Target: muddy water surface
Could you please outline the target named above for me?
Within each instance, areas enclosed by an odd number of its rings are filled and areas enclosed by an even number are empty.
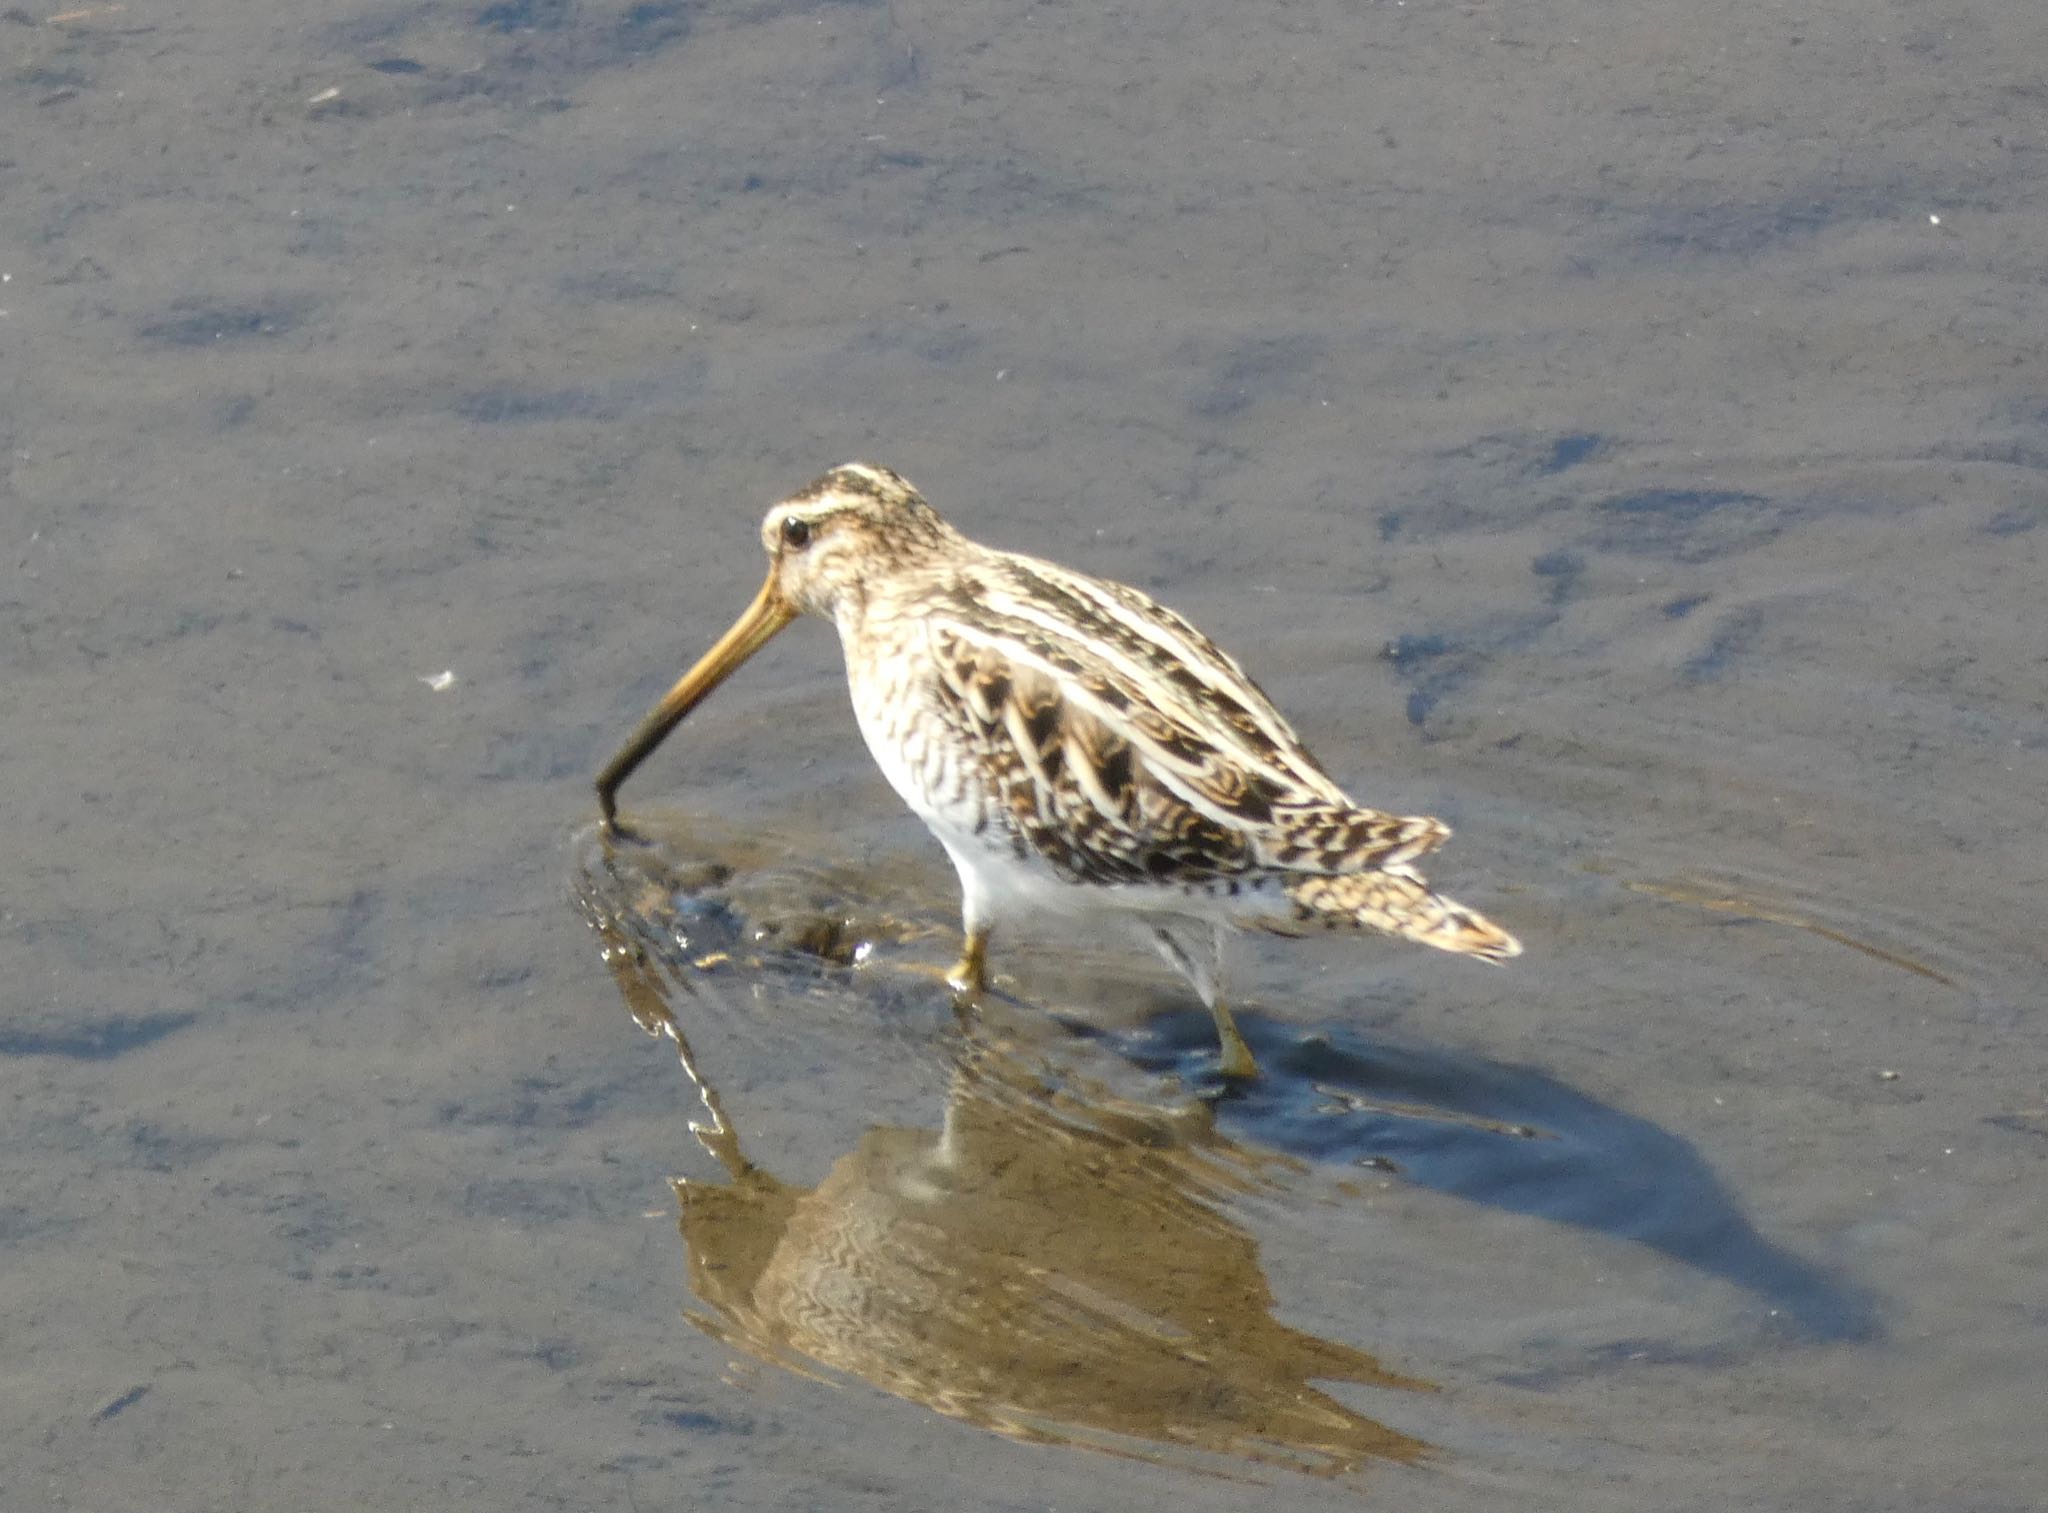
[[[2028,1509],[2048,1499],[2036,1390],[2048,1359],[2048,1054],[2038,900],[2048,869],[2048,392],[2041,16],[2028,6],[1727,3],[1076,8],[835,4],[128,4],[0,13],[0,784],[0,1044],[7,1483],[32,1506],[1242,1508],[1251,1479],[1302,1507]],[[607,853],[591,836],[590,775],[754,588],[763,505],[853,455],[900,467],[971,533],[1146,586],[1235,649],[1361,799],[1456,825],[1437,875],[1529,944],[1505,973],[1367,942],[1259,943],[1242,994],[1268,1082],[1218,1097],[1206,1017],[1149,964],[1102,942],[1010,941],[997,1005],[962,1025],[928,972],[953,950],[948,870],[859,751],[829,635],[794,630],[695,716],[627,790],[655,844]]]

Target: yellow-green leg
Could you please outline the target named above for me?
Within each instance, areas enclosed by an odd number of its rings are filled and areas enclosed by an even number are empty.
[[[985,925],[969,926],[962,957],[947,975],[947,982],[957,995],[971,999],[979,996],[987,990],[987,949],[992,927]]]
[[[1162,956],[1187,978],[1211,1013],[1219,1040],[1221,1075],[1231,1080],[1250,1080],[1261,1075],[1256,1061],[1223,997],[1224,962],[1230,934],[1227,926],[1169,917],[1150,920],[1143,927]]]
[[[1228,1007],[1219,996],[1209,1004],[1219,1039],[1221,1054],[1219,1070],[1224,1077],[1236,1080],[1255,1080],[1260,1074],[1255,1057],[1238,1028]]]

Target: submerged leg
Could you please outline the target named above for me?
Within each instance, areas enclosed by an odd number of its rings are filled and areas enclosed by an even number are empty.
[[[966,938],[962,957],[948,973],[947,982],[957,994],[965,998],[977,997],[987,989],[987,947],[992,928],[987,922],[969,922],[966,927]]]
[[[1227,1005],[1220,996],[1208,1004],[1217,1030],[1221,1055],[1219,1070],[1224,1077],[1237,1080],[1253,1080],[1261,1074],[1258,1065],[1248,1044],[1243,1038]]]
[[[1162,956],[1189,981],[1213,1016],[1221,1054],[1219,1071],[1228,1079],[1254,1079],[1260,1074],[1257,1062],[1225,1002],[1223,992],[1223,968],[1231,930],[1221,923],[1205,927],[1195,921],[1155,921],[1148,926],[1151,940]],[[1199,937],[1206,932],[1206,942]]]
[[[961,913],[965,942],[961,958],[947,974],[947,980],[959,1000],[972,1001],[988,990],[987,947],[994,924],[981,876],[976,867],[974,857],[948,844],[946,848],[958,874],[961,890]]]

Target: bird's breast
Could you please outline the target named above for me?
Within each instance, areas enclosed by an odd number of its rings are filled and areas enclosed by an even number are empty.
[[[908,806],[937,831],[971,833],[983,830],[997,800],[973,726],[941,680],[923,631],[915,623],[868,623],[853,636],[842,632],[851,701],[862,736],[886,779]]]

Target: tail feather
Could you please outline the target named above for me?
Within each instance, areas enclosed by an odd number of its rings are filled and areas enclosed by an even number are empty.
[[[1422,880],[1404,872],[1372,869],[1335,876],[1313,875],[1289,877],[1283,886],[1299,923],[1335,928],[1353,927],[1368,928],[1452,952],[1500,963],[1521,953],[1520,942],[1477,912],[1429,889]]]
[[[1450,827],[1432,816],[1396,815],[1370,809],[1320,804],[1290,809],[1276,816],[1276,824],[1261,848],[1265,863],[1285,870],[1326,875],[1339,875],[1365,868],[1401,869],[1444,843],[1451,835]]]

